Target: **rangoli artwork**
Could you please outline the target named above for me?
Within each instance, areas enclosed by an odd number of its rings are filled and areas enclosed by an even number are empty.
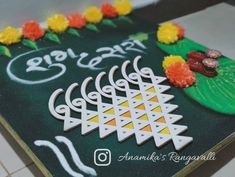
[[[172,114],[172,112],[178,108],[178,105],[167,103],[175,97],[173,95],[165,94],[164,92],[170,89],[170,86],[160,84],[167,78],[163,77],[155,76],[151,68],[145,67],[139,70],[138,63],[141,57],[136,57],[133,63],[134,72],[128,74],[130,61],[126,61],[122,64],[121,69],[122,77],[115,81],[114,78],[118,70],[118,66],[113,66],[107,74],[104,72],[99,73],[94,81],[96,90],[88,92],[88,85],[92,82],[93,78],[89,77],[85,79],[81,85],[80,91],[83,98],[72,98],[72,94],[78,86],[78,83],[74,83],[69,86],[65,93],[65,104],[61,104],[55,106],[57,99],[64,93],[64,89],[57,89],[51,96],[49,100],[48,105],[51,114],[57,119],[64,121],[64,131],[67,131],[80,125],[81,125],[81,134],[84,135],[98,128],[100,138],[104,138],[112,133],[117,132],[117,136],[119,143],[134,135],[136,139],[137,144],[140,145],[152,138],[153,138],[157,147],[161,147],[172,139],[172,141],[176,150],[180,150],[192,141],[193,137],[182,136],[181,133],[187,130],[187,126],[175,124],[178,121],[184,117],[180,115]],[[107,77],[109,81],[109,85],[101,86],[101,82],[105,77]],[[98,110],[88,110],[88,104],[95,106]],[[80,117],[72,117],[71,112],[79,113]],[[103,100],[108,100],[107,102]]]

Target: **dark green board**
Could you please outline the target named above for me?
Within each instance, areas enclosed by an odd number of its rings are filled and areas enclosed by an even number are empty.
[[[57,142],[54,137],[60,135],[68,137],[74,144],[83,162],[95,169],[100,177],[167,177],[173,175],[185,167],[184,160],[178,163],[167,160],[154,163],[150,161],[131,161],[117,162],[118,156],[126,154],[128,151],[132,155],[147,155],[156,152],[159,156],[174,151],[173,143],[170,143],[161,148],[156,148],[153,139],[140,146],[137,145],[133,137],[119,144],[115,133],[102,140],[99,137],[98,130],[93,132],[86,136],[82,136],[80,127],[65,133],[63,130],[63,122],[55,119],[50,114],[47,105],[49,98],[53,91],[59,88],[66,90],[69,85],[75,82],[81,83],[88,76],[96,77],[100,71],[107,71],[114,65],[120,65],[127,59],[133,60],[138,53],[130,51],[125,59],[111,58],[105,60],[98,66],[106,68],[102,70],[92,70],[85,68],[80,68],[76,65],[76,61],[70,58],[62,62],[67,68],[67,72],[59,78],[46,83],[35,85],[29,85],[21,84],[11,80],[5,71],[8,64],[12,59],[5,57],[1,57],[0,64],[0,113],[20,137],[29,147],[50,172],[53,176],[60,177],[65,177],[69,175],[64,171],[54,153],[47,148],[35,146],[34,141],[39,139],[51,141],[60,147],[68,159],[74,169],[75,169],[70,155],[64,145]],[[127,39],[129,35],[144,32],[149,34],[149,39],[143,42],[147,49],[146,54],[142,54],[143,58],[140,66],[147,66],[152,68],[157,76],[164,76],[161,63],[166,53],[156,46],[155,25],[147,25],[146,22],[131,17],[134,22],[133,25],[125,21],[114,20],[118,27],[115,29],[101,24],[97,26],[101,32],[97,33],[86,29],[79,32],[83,38],[79,38],[66,33],[59,35],[62,44],[56,44],[47,40],[42,39],[37,42],[39,50],[17,60],[12,71],[22,78],[30,80],[44,78],[51,76],[59,71],[57,70],[51,70],[46,73],[26,73],[26,62],[29,58],[46,55],[51,51],[57,49],[65,50],[70,47],[76,52],[88,52],[90,59],[97,56],[96,49],[100,47],[116,45]],[[185,117],[178,123],[189,126],[184,135],[193,137],[194,141],[178,153],[181,155],[199,155],[205,152],[234,132],[235,128],[235,116],[218,113],[201,105],[187,96],[182,89],[172,87],[167,93],[175,95],[175,99],[171,102],[180,106],[174,113],[183,115]],[[94,165],[93,158],[93,153],[98,148],[109,148],[112,152],[112,162],[110,166],[106,167],[98,167]],[[13,46],[9,47],[13,58],[23,53],[32,51],[21,44],[18,44]],[[42,66],[47,67],[44,62]]]

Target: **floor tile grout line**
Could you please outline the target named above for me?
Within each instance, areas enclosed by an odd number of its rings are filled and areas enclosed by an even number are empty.
[[[0,165],[6,172],[8,177],[10,175],[9,171],[7,169],[0,160]]]
[[[18,169],[15,171],[9,174],[10,175],[12,175],[24,169],[24,168],[28,168],[30,166],[34,164],[34,162],[32,162],[30,163],[19,169]]]
[[[18,168],[14,168],[13,171],[9,172],[11,171],[7,171],[9,170],[6,168],[0,158],[0,164],[6,172],[6,174],[7,176],[5,177],[11,177],[11,175],[15,174],[22,170],[30,167],[31,166],[35,165],[35,164],[31,159],[31,161],[27,163],[23,162],[24,163],[24,167],[23,165],[22,167],[17,169]],[[3,131],[0,131],[0,135],[3,136],[3,137],[8,143],[14,152],[18,152],[20,151],[16,151],[15,148],[14,150],[12,144],[8,142],[8,138],[6,138],[2,132]],[[21,156],[17,153],[16,154],[18,157],[19,158],[22,160]],[[28,157],[29,157],[27,154],[25,155]],[[14,139],[13,140],[14,142]]]

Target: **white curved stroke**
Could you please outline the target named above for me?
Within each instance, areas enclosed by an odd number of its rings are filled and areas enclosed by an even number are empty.
[[[61,71],[57,74],[49,78],[40,80],[33,81],[22,79],[18,77],[14,74],[12,73],[11,68],[12,64],[21,57],[28,54],[35,52],[36,51],[31,51],[26,53],[25,53],[18,56],[13,59],[9,62],[7,66],[6,71],[11,80],[18,82],[22,84],[32,85],[36,84],[40,84],[51,81],[52,80],[56,79],[63,75],[66,71],[66,67],[62,64],[58,63],[54,64],[52,64],[47,68],[57,67],[61,68]]]
[[[118,86],[115,82],[113,77],[114,77],[115,72],[117,71],[119,67],[116,65],[112,67],[109,72],[108,76],[110,84],[116,89],[120,91],[125,91],[125,88],[122,88]]]
[[[137,56],[134,60],[133,63],[133,67],[136,72],[143,77],[145,77],[147,76],[143,74],[138,67],[138,64],[141,59],[141,56]]]
[[[52,143],[48,141],[42,140],[38,140],[34,141],[34,143],[36,146],[44,146],[49,148],[54,152],[58,159],[61,165],[67,173],[69,173],[71,176],[76,177],[84,177],[83,175],[72,170],[72,169],[68,163],[65,157],[62,152],[61,152],[57,146]]]
[[[99,103],[96,101],[92,101],[99,98],[96,97],[98,97],[98,93],[96,92],[91,92],[88,94],[87,95],[86,91],[88,84],[94,79],[91,77],[87,77],[89,78],[86,78],[83,82],[81,86],[81,89],[80,89],[82,97],[88,102],[91,104],[96,105]]]
[[[64,92],[63,89],[58,89],[56,90],[52,93],[52,94],[49,99],[48,106],[50,113],[55,117],[61,120],[64,120],[64,116],[62,116],[55,111],[55,106],[54,108],[55,101],[59,95],[63,93]]]
[[[81,112],[81,109],[78,108],[73,105],[71,99],[71,95],[75,88],[76,88],[80,85],[78,83],[74,83],[70,85],[67,90],[65,94],[65,101],[68,106],[73,110],[77,112]]]
[[[56,111],[55,106],[55,102],[59,95],[60,95],[64,92],[63,89],[58,89],[54,91],[50,97],[48,103],[48,107],[51,114],[56,118],[60,120],[65,120],[66,116],[67,115],[63,116],[61,115]],[[57,110],[61,109],[62,110],[58,112],[65,113],[67,112],[65,111],[69,111],[66,109],[68,109],[66,105],[59,105],[61,106],[57,107]]]
[[[139,74],[141,77],[149,79],[149,77],[150,79],[153,74],[154,76],[152,69],[148,67],[144,67],[140,69],[139,70],[138,64],[141,59],[141,56],[137,56],[134,60],[133,65],[133,67],[137,74]]]
[[[101,81],[101,80],[103,77],[104,76],[107,74],[105,72],[101,72],[101,74],[100,72],[96,78],[95,83],[95,84],[97,91],[102,95],[108,98],[112,98],[112,95],[110,95],[106,93],[102,90],[100,85]]]
[[[123,92],[126,92],[126,89],[129,89],[129,85],[127,80],[125,79],[127,78],[122,79],[118,79],[115,83],[114,79],[114,75],[117,71],[119,67],[118,66],[114,66],[110,69],[109,74],[109,81],[112,86],[116,89]],[[126,62],[124,62],[128,64],[130,62],[128,61]]]
[[[122,74],[125,79],[129,82],[136,85],[138,84],[138,82],[131,79],[130,78],[127,74],[126,70],[127,72],[127,67],[130,63],[130,61],[128,60],[126,61],[122,64],[121,71]]]
[[[65,144],[68,148],[72,157],[73,161],[78,168],[83,172],[89,175],[96,176],[97,176],[97,175],[96,171],[92,168],[85,165],[84,165],[76,151],[73,144],[70,140],[63,136],[57,136],[55,137],[57,141]]]

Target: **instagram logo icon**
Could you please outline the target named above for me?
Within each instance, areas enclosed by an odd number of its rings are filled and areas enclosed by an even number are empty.
[[[111,151],[108,149],[96,149],[94,152],[94,162],[96,166],[109,166],[111,163]]]

